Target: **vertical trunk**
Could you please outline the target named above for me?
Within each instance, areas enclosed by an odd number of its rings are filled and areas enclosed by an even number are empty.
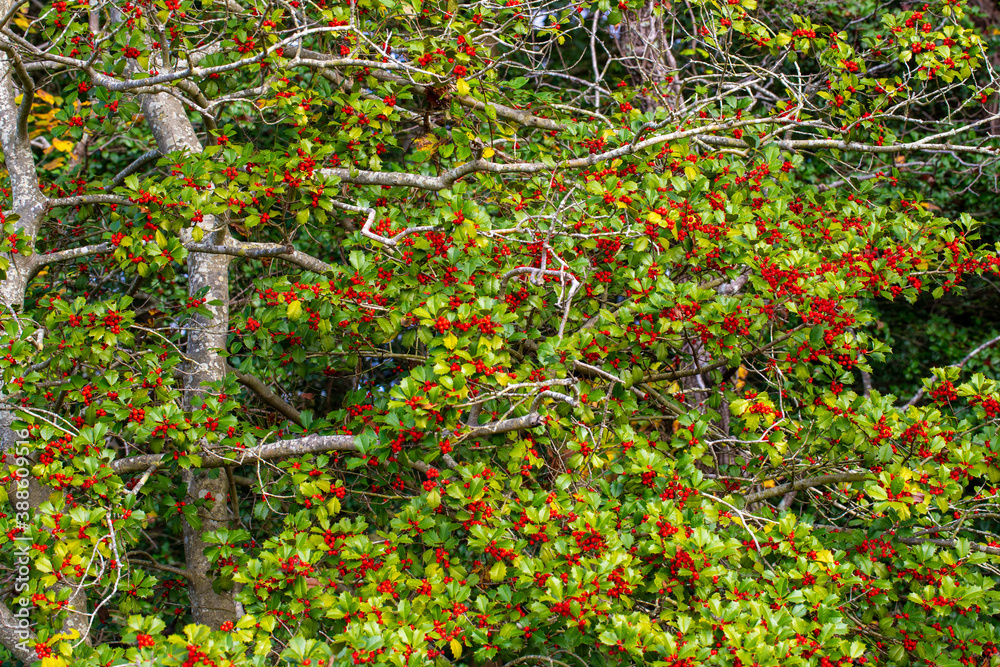
[[[187,353],[191,366],[186,377],[185,396],[186,408],[200,407],[205,390],[203,383],[221,382],[225,375],[225,359],[218,353],[226,349],[229,320],[229,256],[198,253],[190,253],[187,263],[190,296],[194,297],[203,290],[210,316],[195,316],[188,326]],[[201,525],[197,528],[187,524],[183,530],[187,571],[191,575],[190,592],[194,621],[216,628],[226,621],[236,620],[236,606],[231,592],[216,593],[213,587],[212,567],[204,553],[207,546],[204,537],[207,532],[229,528],[233,520],[229,505],[226,501],[229,489],[225,475],[217,471],[189,471],[183,478],[188,487],[186,503],[207,498],[213,499],[199,513]],[[202,147],[180,102],[163,93],[142,96],[141,106],[162,154],[177,151],[200,154]],[[213,216],[205,216],[201,225],[206,243],[222,244],[225,237],[225,222]]]
[[[33,248],[45,209],[45,198],[39,189],[34,160],[26,137],[20,136],[17,121],[19,110],[15,100],[17,95],[13,82],[13,66],[6,54],[0,53],[0,142],[11,185],[12,211],[18,218],[15,226],[24,232]],[[9,257],[10,262],[5,279],[0,282],[0,301],[7,317],[11,314],[11,307],[21,307],[29,275],[29,257],[19,253]],[[6,13],[11,5],[10,0],[0,0],[0,14]]]
[[[664,15],[654,13],[654,2],[649,2],[637,11],[629,11],[615,39],[616,46],[624,59],[624,65],[638,85],[656,84],[661,95],[652,94],[643,96],[644,104],[648,109],[666,105],[673,109],[680,105],[680,87],[677,78],[677,63],[669,44],[670,37]]]
[[[14,66],[7,53],[0,53],[0,147],[10,179],[12,204],[10,212],[17,216],[15,227],[29,238],[29,246],[33,249],[45,214],[46,200],[39,187],[34,160],[28,138],[18,127],[19,108],[16,102],[17,92],[13,84]],[[22,307],[30,274],[30,258],[21,252],[8,257],[10,264],[0,285],[0,321],[16,316],[16,312]],[[76,631],[83,640],[90,643],[88,605],[85,588],[66,582],[57,585],[70,587],[71,591],[63,630],[69,632]],[[52,490],[33,479],[29,480],[27,503],[31,521],[40,505],[48,500]],[[17,437],[11,427],[14,420],[14,411],[0,408],[0,450],[6,450],[16,444]],[[6,15],[12,5],[11,0],[0,0],[0,15]],[[0,632],[0,641],[7,635]],[[0,399],[3,388],[0,382]]]
[[[209,291],[205,294],[208,304],[218,300],[219,305],[206,305],[212,312],[210,317],[196,316],[190,326],[188,336],[187,355],[197,366],[186,376],[186,401],[189,406],[200,406],[199,400],[203,392],[202,383],[221,381],[225,375],[225,360],[218,353],[226,348],[229,314],[228,256],[192,253],[188,258],[189,292],[192,296],[207,287]],[[190,586],[193,616],[195,621],[216,628],[226,621],[236,619],[236,610],[232,593],[216,594],[212,586],[212,577],[208,575],[211,565],[204,554],[207,543],[203,540],[206,532],[229,528],[234,518],[226,501],[229,491],[228,478],[219,470],[209,471],[192,471],[187,476],[189,501],[210,497],[216,499],[198,514],[202,524],[198,529],[185,524],[184,535],[185,553],[188,572],[194,574]],[[211,224],[217,222],[206,215],[205,222]]]

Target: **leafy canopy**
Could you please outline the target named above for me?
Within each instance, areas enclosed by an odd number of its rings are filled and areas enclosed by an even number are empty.
[[[32,633],[21,645],[0,637],[15,660],[45,665],[577,665],[981,665],[998,654],[998,388],[994,379],[941,367],[912,401],[866,388],[862,378],[892,353],[875,331],[872,302],[959,293],[969,276],[996,277],[998,261],[968,214],[946,219],[897,185],[905,156],[944,153],[988,171],[997,148],[983,133],[991,72],[980,40],[958,0],[913,7],[849,5],[827,25],[790,6],[757,8],[755,0],[686,3],[384,0],[158,1],[0,4],[9,22],[0,33],[11,119],[1,126],[8,177],[2,267],[21,295],[4,301],[3,388],[30,455],[7,449],[0,554],[12,573],[27,555],[31,582],[7,596],[7,613],[29,608]],[[30,487],[28,521],[19,520],[21,487]],[[36,175],[46,217],[32,208]]]

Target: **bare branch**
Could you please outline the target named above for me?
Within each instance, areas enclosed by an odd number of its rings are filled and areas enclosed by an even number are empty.
[[[162,571],[176,575],[187,580],[191,580],[192,576],[186,570],[155,562],[156,561],[130,558],[128,560],[129,564],[156,569]]]
[[[568,396],[550,391],[543,391],[536,396],[532,403],[529,413],[520,417],[512,418],[489,424],[475,427],[468,432],[466,436],[474,439],[537,427],[542,423],[543,416],[537,411],[542,401],[547,398],[567,403],[573,407],[577,404],[576,400]]]
[[[289,245],[254,243],[229,240],[226,244],[188,243],[184,247],[191,252],[226,255],[237,257],[252,258],[272,257],[280,259],[315,273],[325,273],[335,270],[333,266],[300,251],[295,250],[293,246]]]
[[[115,246],[110,243],[94,244],[45,254],[37,254],[32,256],[30,266],[32,270],[32,276],[43,267],[55,263],[74,260],[103,253],[111,252]]]
[[[23,6],[29,2],[29,0],[16,0],[8,10],[0,19],[0,29],[5,28],[7,24],[21,8]]]
[[[520,430],[534,428],[541,424],[542,416],[535,411],[523,416],[504,420],[472,429],[467,435],[471,438],[475,439]]]
[[[125,197],[109,194],[98,194],[94,195],[82,195],[60,198],[48,199],[45,207],[49,210],[62,207],[71,207],[92,204],[106,204],[128,206],[135,203]]]
[[[746,505],[786,494],[792,491],[801,491],[812,487],[840,483],[862,481],[873,478],[873,473],[869,471],[850,472],[836,473],[797,480],[793,482],[775,486],[743,497]]]
[[[230,366],[228,370],[236,375],[237,379],[241,384],[251,390],[269,406],[289,420],[301,426],[302,425],[301,416],[298,410],[283,400],[266,386],[264,382],[253,376]]]
[[[158,158],[161,154],[159,149],[152,149],[137,158],[114,177],[107,186],[107,189],[111,190],[121,185],[128,176],[136,172],[150,162]]]
[[[510,279],[519,275],[530,274],[534,275],[568,277],[572,283],[578,283],[578,281],[570,272],[563,270],[549,270],[538,268],[523,266],[525,267],[517,267],[508,271],[502,276],[500,284],[500,293],[504,295],[508,283]]]
[[[20,56],[16,49],[8,44],[0,42],[0,50],[6,53],[11,60],[15,72],[21,84],[23,94],[21,103],[19,107],[17,121],[18,136],[23,142],[28,140],[28,134],[27,123],[34,97],[34,84],[30,75],[25,68]]]
[[[454,168],[436,177],[412,173],[360,171],[340,168],[325,169],[320,173],[338,178],[343,183],[413,188],[434,191],[447,189],[460,179],[475,173],[514,174],[530,174],[588,167],[675,140],[696,137],[709,144],[747,149],[751,146],[741,140],[730,137],[715,136],[711,133],[757,124],[781,122],[773,119],[766,120],[751,120],[708,124],[700,127],[663,134],[638,142],[633,142],[605,152],[548,164],[539,162],[502,164],[478,158]],[[820,149],[832,149],[870,153],[897,153],[921,151],[948,151],[983,154],[995,157],[1000,156],[1000,147],[992,148],[935,143],[930,140],[951,137],[950,131],[912,142],[883,146],[830,139],[785,140],[774,142],[779,148],[796,151]]]
[[[233,450],[226,454],[213,452],[203,455],[199,467],[204,469],[231,466],[238,466],[261,461],[267,461],[286,457],[333,451],[359,451],[353,435],[328,436],[310,435],[299,439],[278,441],[243,450]],[[111,469],[118,474],[134,473],[145,470],[154,465],[162,465],[164,454],[147,454],[116,460],[111,463]]]
[[[29,627],[29,618],[23,618],[23,626],[5,604],[0,603],[0,643],[9,650],[24,664],[31,664],[38,660],[34,650],[28,648],[27,640],[34,640],[34,636]],[[23,609],[29,609],[26,605]]]

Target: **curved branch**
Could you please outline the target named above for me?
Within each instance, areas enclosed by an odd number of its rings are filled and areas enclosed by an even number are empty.
[[[24,664],[29,665],[35,662],[38,658],[34,650],[28,648],[27,641],[36,638],[27,625],[28,619],[24,617],[25,625],[19,627],[18,620],[5,604],[0,603],[0,643],[18,658]]]
[[[32,256],[30,264],[32,278],[42,267],[55,263],[74,260],[98,254],[109,252],[113,250],[114,245],[110,243],[102,243],[59,251],[45,254],[37,254]]]
[[[519,275],[530,274],[534,275],[568,277],[572,283],[578,284],[578,280],[569,271],[561,270],[550,270],[524,266],[522,267],[517,267],[508,271],[502,276],[500,284],[500,293],[504,295],[508,283],[510,279]]]
[[[159,149],[152,149],[137,158],[120,172],[111,180],[106,189],[110,190],[121,185],[128,176],[136,172],[151,161],[153,161],[161,155]]]
[[[192,67],[140,79],[117,80],[109,76],[100,73],[83,61],[47,53],[39,53],[40,56],[86,71],[94,84],[113,92],[122,92],[164,84],[194,77],[202,78],[235,70],[249,65],[258,64],[278,50],[311,34],[352,31],[356,28],[349,25],[344,26],[322,26],[303,30],[262,50],[254,56],[225,64],[206,68]],[[402,64],[350,59],[340,60],[329,65],[375,67],[387,69],[403,68]]]
[[[542,401],[547,398],[564,402],[575,407],[577,404],[576,400],[566,395],[551,391],[543,391],[537,395],[533,401],[528,414],[519,417],[507,419],[489,424],[475,427],[467,433],[466,437],[474,439],[537,427],[542,423],[543,416],[537,411]]]
[[[548,164],[539,162],[502,164],[478,158],[454,168],[436,177],[400,172],[358,171],[340,168],[323,169],[320,173],[339,178],[343,183],[397,187],[408,187],[432,191],[440,191],[448,188],[461,178],[476,173],[511,174],[528,174],[589,167],[651,147],[675,140],[697,137],[710,144],[748,149],[750,144],[732,137],[712,136],[712,132],[727,131],[739,127],[765,123],[775,123],[774,119],[754,120],[710,124],[695,128],[667,133],[601,153]],[[988,148],[937,143],[931,143],[931,139],[947,138],[951,133],[943,133],[908,143],[883,146],[829,139],[785,140],[774,142],[778,147],[788,150],[831,149],[872,153],[893,153],[942,150],[1000,156],[1000,147]]]
[[[0,19],[0,30],[7,26],[6,25],[20,9],[23,6],[29,2],[29,0],[18,0],[13,3],[6,13]]]
[[[307,454],[334,451],[360,452],[361,448],[356,444],[354,435],[309,435],[299,438],[279,441],[241,450],[213,451],[202,453],[199,468],[235,467],[251,463]],[[576,405],[574,398],[546,390],[540,393],[533,401],[532,412],[524,416],[473,429],[468,435],[475,437],[498,434],[535,427],[541,423],[542,415],[535,411],[545,397]],[[110,467],[117,474],[144,472],[156,469],[166,462],[165,454],[145,454],[112,461]],[[242,374],[255,391],[261,390],[263,396],[271,392],[258,380],[234,370],[238,378]],[[408,462],[412,468],[425,473],[433,467],[421,460]],[[444,458],[445,467],[452,468],[458,465],[449,455]]]
[[[801,491],[812,487],[830,484],[836,484],[848,482],[864,481],[873,477],[873,473],[869,471],[836,473],[797,480],[793,482],[775,486],[771,488],[744,496],[744,500],[746,505],[782,495],[791,491]]]
[[[18,52],[10,44],[0,43],[0,50],[6,53],[11,60],[15,72],[21,84],[23,93],[22,100],[18,110],[17,125],[18,136],[23,141],[28,141],[28,134],[27,123],[34,97],[34,84],[22,61]],[[12,11],[16,11],[18,4]]]

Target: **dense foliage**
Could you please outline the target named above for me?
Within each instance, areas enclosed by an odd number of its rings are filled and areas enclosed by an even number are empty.
[[[967,292],[1000,280],[1000,257],[979,231],[995,205],[983,192],[995,176],[993,37],[963,2],[796,4],[748,0],[579,4],[557,0],[188,0],[0,1],[0,143],[5,161],[1,292],[4,477],[0,556],[5,575],[0,641],[13,661],[45,665],[585,665],[735,666],[982,665],[1000,662],[1000,458],[1000,386],[989,376],[992,340]],[[885,329],[913,320],[942,341],[931,376],[918,382],[929,348]],[[947,333],[961,307],[974,318]]]

